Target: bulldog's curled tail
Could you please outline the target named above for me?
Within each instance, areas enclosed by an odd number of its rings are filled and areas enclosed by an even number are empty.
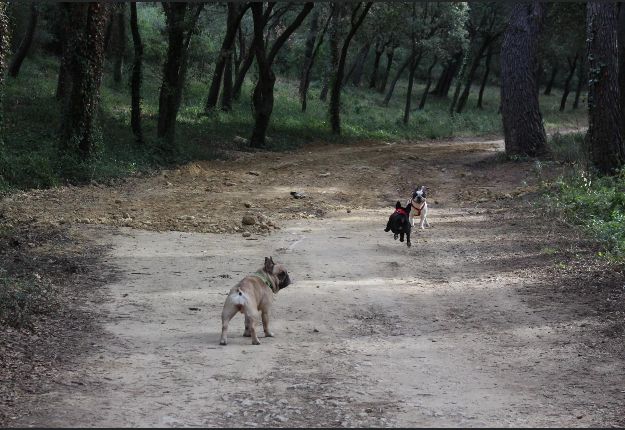
[[[243,312],[244,307],[247,302],[247,298],[244,292],[239,288],[237,288],[237,289],[230,297],[231,300],[236,307],[239,312]]]

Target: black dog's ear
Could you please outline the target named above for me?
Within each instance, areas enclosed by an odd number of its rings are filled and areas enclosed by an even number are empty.
[[[271,257],[265,257],[264,270],[265,272],[269,273],[273,273],[274,263]]]
[[[401,208],[401,204],[400,201],[397,201],[395,207],[397,209]]]

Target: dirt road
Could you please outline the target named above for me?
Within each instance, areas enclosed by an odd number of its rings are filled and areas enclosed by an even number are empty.
[[[500,141],[458,141],[390,144],[375,142],[298,151],[276,158],[275,154],[248,154],[227,164],[199,163],[151,178],[137,178],[115,187],[95,186],[18,195],[11,202],[12,215],[45,217],[48,222],[76,223],[73,227],[110,248],[104,263],[115,268],[116,275],[106,287],[101,333],[94,333],[92,350],[47,393],[36,398],[36,408],[14,424],[21,426],[601,426],[624,425],[625,371],[622,354],[623,334],[605,317],[603,287],[621,281],[596,268],[583,268],[593,250],[576,232],[544,216],[531,206],[537,181],[535,164],[499,162]],[[276,296],[272,321],[275,338],[262,338],[260,347],[242,337],[243,321],[239,315],[232,322],[228,346],[219,346],[220,314],[226,292],[238,279],[257,269],[268,254],[287,265],[295,282]],[[430,229],[415,233],[411,249],[382,231],[395,199],[405,200],[412,186],[423,183],[431,187]],[[241,226],[241,216],[247,213],[262,221],[251,227]],[[305,192],[305,199],[291,199],[290,191]]]

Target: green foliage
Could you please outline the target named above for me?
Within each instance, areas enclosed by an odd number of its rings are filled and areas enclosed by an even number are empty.
[[[585,133],[573,133],[561,134],[556,131],[548,140],[547,145],[554,159],[568,163],[580,163],[585,164],[587,157],[587,153],[585,143]]]
[[[52,286],[46,285],[35,279],[27,280],[12,278],[0,277],[0,327],[4,326],[8,326],[16,328],[30,328],[33,316],[41,314],[45,314],[58,305],[56,292]]]
[[[549,197],[552,205],[558,210],[562,212],[569,221],[580,226],[604,244],[605,252],[600,253],[621,261],[625,258],[625,171],[615,177],[599,177],[582,170],[575,170],[574,172],[559,179]]]

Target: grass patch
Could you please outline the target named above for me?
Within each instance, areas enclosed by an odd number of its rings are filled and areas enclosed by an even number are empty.
[[[598,254],[621,262],[625,261],[625,171],[615,177],[598,177],[576,167],[565,176],[560,177],[555,183],[554,187],[548,196],[551,205],[565,217],[569,222],[578,225],[603,244],[604,250]]]
[[[585,143],[585,133],[574,133],[560,134],[559,132],[555,132],[548,140],[547,145],[550,152],[555,160],[567,163],[578,163],[585,165],[587,161],[587,151]]]

